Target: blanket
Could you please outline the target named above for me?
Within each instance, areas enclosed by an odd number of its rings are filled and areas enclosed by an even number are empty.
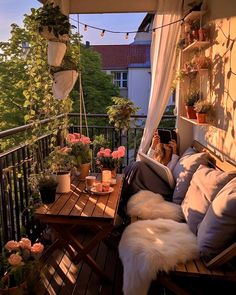
[[[132,196],[128,202],[127,207],[127,214],[132,217],[138,217],[142,219],[153,219],[162,218],[171,219],[177,221],[181,221],[185,219],[183,215],[181,206],[177,204],[167,201],[159,194],[146,190],[142,190]]]
[[[123,277],[123,289],[124,295],[147,295],[151,281],[155,278],[157,272],[162,271],[167,272],[175,267],[179,263],[184,263],[188,260],[198,257],[198,253],[196,237],[189,229],[187,224],[167,219],[158,219],[154,220],[144,220],[133,223],[127,227],[123,233],[119,246],[119,254],[124,268]]]

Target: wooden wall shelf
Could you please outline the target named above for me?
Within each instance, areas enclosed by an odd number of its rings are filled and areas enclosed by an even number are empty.
[[[183,52],[191,51],[195,50],[199,50],[206,47],[210,45],[210,42],[208,41],[195,41],[183,49]]]

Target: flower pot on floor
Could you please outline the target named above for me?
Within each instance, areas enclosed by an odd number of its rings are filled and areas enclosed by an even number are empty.
[[[54,73],[53,78],[54,79],[53,84],[52,91],[53,89],[53,94],[56,99],[62,99],[68,96],[72,89],[78,77],[78,72],[75,70],[66,70],[62,71]]]
[[[58,172],[56,175],[56,179],[58,183],[58,185],[56,191],[58,193],[66,193],[70,192],[71,181],[70,172]]]
[[[66,52],[66,44],[65,44],[61,42],[48,41],[48,63],[50,66],[59,67],[61,64],[64,56]]]
[[[3,295],[21,295],[25,294],[26,288],[27,290],[27,285],[25,281],[19,285],[19,286],[3,288],[0,288],[0,294]],[[1,280],[4,284],[8,285],[8,281],[10,280],[10,277],[7,273]]]

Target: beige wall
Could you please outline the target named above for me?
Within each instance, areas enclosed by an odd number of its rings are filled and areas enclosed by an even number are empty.
[[[211,33],[211,38],[212,46],[206,51],[206,55],[211,57],[213,62],[213,68],[208,83],[207,95],[208,99],[215,103],[216,107],[216,122],[215,126],[196,126],[189,123],[179,121],[180,137],[184,137],[185,130],[189,132],[190,129],[193,135],[192,139],[196,139],[213,150],[216,153],[223,158],[236,162],[236,57],[236,44],[234,44],[234,40],[236,37],[236,1],[214,1],[212,0],[207,2],[208,11],[204,20],[210,25]],[[183,140],[182,146],[185,147],[187,144],[186,140]],[[181,99],[181,91],[180,93],[180,101]]]

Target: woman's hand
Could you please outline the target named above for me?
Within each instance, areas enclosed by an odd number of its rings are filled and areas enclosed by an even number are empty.
[[[155,150],[157,145],[160,144],[160,135],[159,137],[158,132],[155,132],[153,136],[151,147],[151,148]]]
[[[169,146],[172,150],[173,155],[174,154],[177,154],[177,144],[175,140],[171,140],[171,142],[170,140],[168,144]]]

